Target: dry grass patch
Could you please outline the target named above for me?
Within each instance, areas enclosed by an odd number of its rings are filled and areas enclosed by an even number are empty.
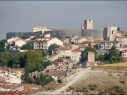
[[[120,76],[116,76],[112,74],[113,75],[109,75],[109,71],[108,73],[107,70],[93,69],[93,71],[88,74],[87,78],[83,78],[79,80],[74,84],[73,83],[72,87],[77,87],[75,88],[82,87],[86,87],[88,90],[90,84],[91,85],[97,85],[96,91],[97,90],[103,89],[102,90],[115,86],[119,86],[126,90],[127,90],[127,84],[125,83],[126,84],[122,84],[119,82],[119,78],[118,77]],[[85,75],[84,77],[86,77]]]
[[[122,70],[126,68],[127,68],[127,63],[117,63],[113,64],[109,64],[99,65],[92,67],[95,69],[109,69]]]
[[[101,66],[127,66],[127,62],[123,63],[116,63],[110,64],[98,65]]]
[[[52,82],[44,86],[43,87],[43,91],[51,90],[55,90],[60,88],[66,84],[55,83],[57,82]]]

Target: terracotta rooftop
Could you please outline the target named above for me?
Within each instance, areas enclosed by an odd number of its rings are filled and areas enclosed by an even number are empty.
[[[91,44],[91,42],[89,41],[84,41],[79,44]]]
[[[40,88],[41,86],[40,85],[32,84],[4,84],[0,86],[5,89],[10,89],[15,90],[15,89],[23,86],[24,87],[24,91],[32,91],[34,87],[35,88]],[[0,95],[1,95],[1,94],[0,93]]]
[[[73,44],[70,43],[65,46],[66,47],[72,48]]]
[[[75,49],[70,52],[82,52],[82,51],[78,49]]]
[[[90,43],[96,43],[107,42],[114,43],[119,41],[113,41],[101,40],[97,40],[95,41]]]
[[[65,47],[61,47],[53,49],[54,50],[70,50],[72,48],[68,46],[68,48],[66,45]]]
[[[78,40],[82,38],[80,37],[79,37],[73,40]]]
[[[51,37],[45,37],[43,38],[30,40],[29,42],[46,42],[52,39]]]
[[[120,52],[127,52],[127,49],[123,50]]]
[[[58,62],[54,62],[53,64],[57,66],[58,66]]]
[[[14,91],[2,91],[1,90],[0,95],[27,95],[31,92],[26,91],[28,92],[24,91],[16,91],[18,92]]]
[[[46,42],[50,40],[30,40],[32,41],[28,41],[31,42]]]
[[[24,71],[24,68],[11,68],[10,71]]]
[[[4,71],[8,71],[10,69],[7,67],[0,67],[0,70]]]
[[[68,38],[61,38],[60,40],[61,40],[62,42],[66,39]]]

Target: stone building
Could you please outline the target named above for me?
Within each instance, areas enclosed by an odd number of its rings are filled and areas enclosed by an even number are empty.
[[[93,29],[93,20],[84,20],[84,29]]]
[[[92,66],[97,65],[95,61],[95,53],[90,51],[87,53],[87,59],[86,66]]]

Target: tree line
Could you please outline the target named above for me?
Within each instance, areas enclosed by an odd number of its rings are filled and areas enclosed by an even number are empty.
[[[84,51],[84,57],[86,61],[87,59],[87,55],[88,51],[91,51],[95,53],[95,59],[98,60],[99,60],[105,63],[115,63],[124,62],[125,61],[121,55],[119,55],[118,51],[117,51],[115,46],[111,46],[113,47],[109,50],[109,52],[104,54],[104,55],[101,54],[97,56],[97,51],[94,47],[88,46],[87,46]]]
[[[15,55],[14,55],[10,52],[0,52],[0,66],[4,67],[7,66],[5,67],[16,68],[26,68],[28,72],[37,71],[41,71],[47,67],[47,66],[52,64],[52,62],[48,60],[49,61],[44,61],[43,57],[44,57],[43,55],[45,54],[44,51],[36,50],[30,50],[26,52],[20,52],[19,54]]]

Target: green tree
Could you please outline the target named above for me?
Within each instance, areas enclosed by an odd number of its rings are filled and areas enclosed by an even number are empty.
[[[44,84],[43,85],[50,83],[51,81],[55,81],[54,80],[51,76],[47,75],[45,75],[44,74],[43,79]]]
[[[109,53],[105,53],[104,56],[104,62],[105,60],[107,64],[107,61],[109,63],[113,63],[124,62],[125,61],[122,56],[119,56],[118,51],[117,51],[115,46],[111,46],[113,47],[109,50]],[[102,57],[101,59],[99,55],[99,60],[103,59]]]
[[[38,76],[35,80],[35,83],[38,85],[42,84],[41,83],[41,81],[39,77]]]
[[[46,56],[46,52],[44,51],[42,51],[42,57]]]
[[[96,57],[97,52],[98,51],[94,48],[90,46],[87,46],[84,51],[84,55],[85,61],[87,57],[87,53],[90,51],[94,52]]]
[[[23,50],[32,50],[33,49],[32,45],[31,45],[28,43],[24,45],[20,48]]]
[[[0,41],[0,51],[3,51],[5,46],[5,44],[7,41],[8,40],[4,39]]]
[[[21,58],[20,52],[19,54],[15,55],[13,59],[13,64],[15,64],[14,66],[16,66],[16,63],[18,65],[20,66],[20,56]]]
[[[109,58],[108,53],[105,53],[104,56],[104,60],[107,60],[105,61],[109,60]]]
[[[49,61],[40,61],[40,63],[42,66],[42,70],[46,68],[48,66],[52,64],[52,62],[48,60]]]
[[[100,54],[100,56],[99,54],[97,59],[103,61],[104,61],[104,55]]]
[[[13,63],[12,66],[12,68],[20,68],[19,64],[17,64]]]
[[[40,36],[37,32],[36,37],[37,38],[41,37]]]
[[[25,67],[27,69],[28,72],[36,71],[37,70],[38,71],[37,67],[41,66],[39,65],[40,62],[41,61],[43,60],[41,51],[37,51],[37,50],[30,50],[26,52],[26,61],[25,61]],[[40,67],[39,70],[40,70]],[[36,67],[37,66],[37,67]],[[36,67],[36,68],[35,67]]]
[[[26,52],[20,52],[19,54],[19,60],[18,58],[17,56],[17,58],[19,61],[20,63],[20,68],[24,68],[26,63]],[[18,63],[18,61],[16,62]]]
[[[15,68],[20,68],[18,67],[23,68],[25,67],[26,57],[26,52],[21,52],[19,53],[18,54],[14,56],[13,60],[13,64],[12,67]]]
[[[56,48],[59,48],[59,45],[55,44],[51,44],[48,49],[48,53],[51,55],[52,54],[52,50]]]
[[[118,56],[118,51],[117,51],[115,46],[113,45],[111,49],[109,51],[109,55],[108,53],[109,59],[113,56]]]
[[[121,56],[119,56],[119,62],[125,62],[124,58]]]
[[[12,53],[8,52],[1,52],[0,55],[0,66],[8,66],[12,67],[13,61],[13,57],[14,57]]]
[[[72,37],[66,36],[66,38],[70,38]]]

